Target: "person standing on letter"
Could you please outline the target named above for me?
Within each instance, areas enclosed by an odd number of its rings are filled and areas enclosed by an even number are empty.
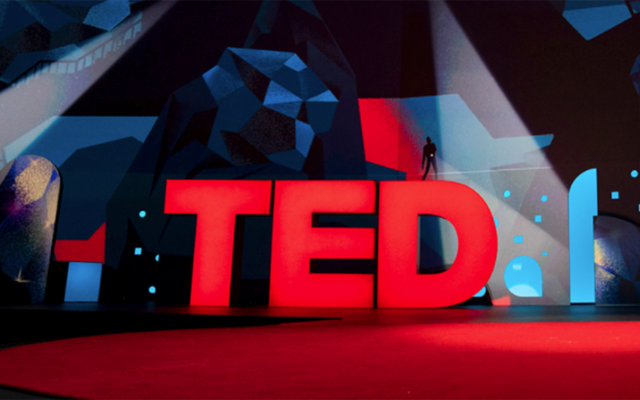
[[[425,168],[425,160],[426,162],[426,169],[424,174],[422,180],[425,180],[428,173],[432,164],[435,172],[435,179],[437,179],[437,167],[435,157],[437,150],[436,144],[432,142],[430,137],[426,137],[426,143],[423,148],[422,168]]]

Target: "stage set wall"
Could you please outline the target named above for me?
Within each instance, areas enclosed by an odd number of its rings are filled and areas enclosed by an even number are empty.
[[[638,106],[640,51],[640,2],[610,1],[280,1],[248,2],[211,1],[155,2],[109,0],[101,2],[2,2],[5,19],[0,24],[0,110],[4,205],[0,233],[5,243],[1,269],[17,293],[27,286],[31,301],[154,301],[164,304],[189,304],[197,217],[165,213],[166,180],[315,180],[452,181],[468,186],[480,195],[491,211],[498,238],[498,252],[493,273],[485,287],[465,304],[507,305],[640,304],[640,111]],[[231,305],[268,305],[273,215],[240,216],[236,222]],[[440,274],[454,263],[458,245],[455,227],[444,218],[419,216],[416,274]],[[377,260],[314,260],[309,267],[312,273],[376,274]],[[379,227],[376,214],[319,214],[313,219],[316,227]],[[24,197],[16,182],[40,187],[38,197]],[[22,229],[31,240],[28,256],[13,232]],[[424,157],[428,137],[436,155]],[[40,207],[24,208],[45,196]],[[52,233],[33,238],[44,228]]]

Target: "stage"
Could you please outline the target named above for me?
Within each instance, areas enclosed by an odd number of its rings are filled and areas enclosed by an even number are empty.
[[[152,304],[120,305],[78,303],[50,306],[0,307],[3,322],[0,372],[1,398],[256,398],[635,398],[638,395],[632,384],[638,377],[635,366],[640,355],[640,309],[636,307],[599,307],[588,305],[564,307],[499,307],[471,306],[440,309],[357,309],[165,307]]]

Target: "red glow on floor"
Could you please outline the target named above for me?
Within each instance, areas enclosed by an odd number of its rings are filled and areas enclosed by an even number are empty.
[[[64,397],[87,398],[142,398],[167,399],[184,398],[269,399],[277,398],[386,399],[478,398],[493,399],[583,399],[638,398],[638,389],[636,383],[640,377],[636,364],[640,353],[640,322],[585,322],[581,323],[479,323],[392,325],[291,324],[262,327],[185,330],[107,335],[57,341],[5,349],[0,352],[0,384]]]

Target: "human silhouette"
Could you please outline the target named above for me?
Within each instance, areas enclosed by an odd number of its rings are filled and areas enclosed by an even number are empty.
[[[425,160],[427,164],[425,172],[423,176],[422,180],[425,180],[428,173],[432,164],[435,174],[435,179],[437,179],[437,168],[435,156],[437,149],[436,145],[432,142],[430,137],[426,137],[426,143],[423,148],[422,168],[425,168]]]

